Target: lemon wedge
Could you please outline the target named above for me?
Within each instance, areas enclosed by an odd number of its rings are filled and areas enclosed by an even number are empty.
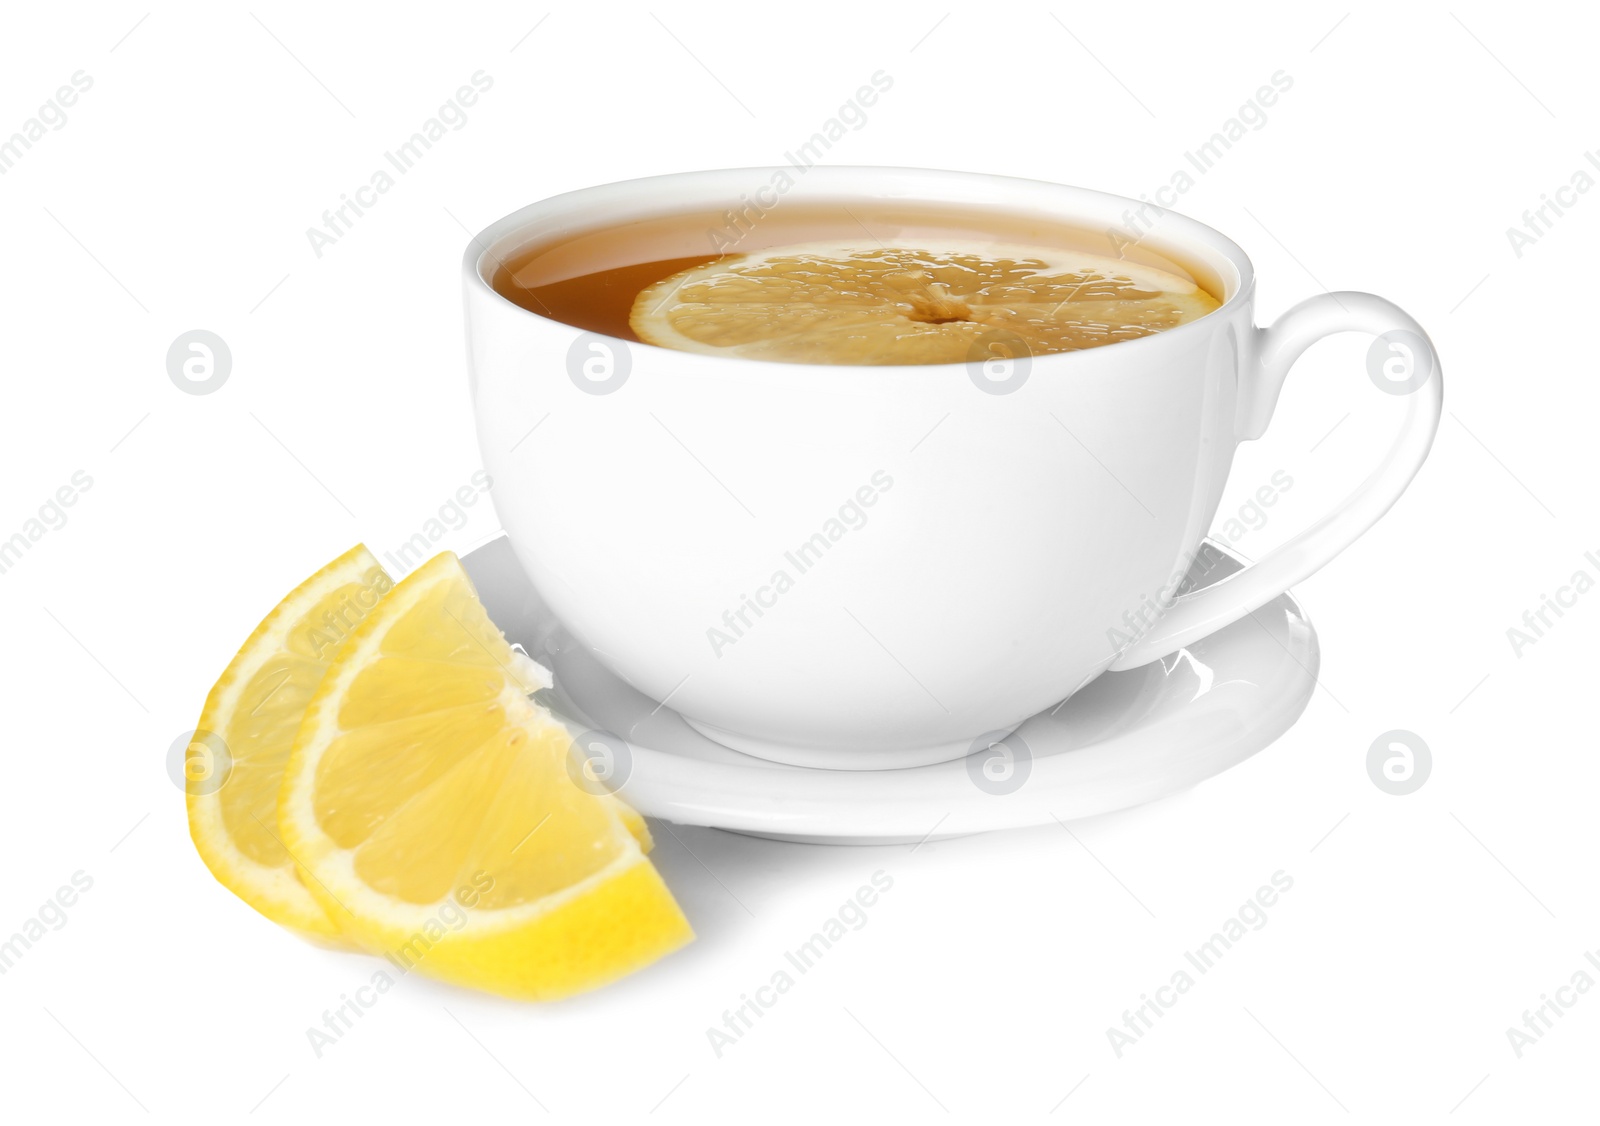
[[[392,586],[390,578],[364,546],[357,546],[315,573],[282,600],[241,647],[211,691],[185,755],[185,785],[191,836],[202,858],[218,880],[267,918],[321,941],[338,943],[340,930],[306,888],[277,832],[278,793],[295,735],[338,645]]]
[[[994,355],[1039,355],[1076,350],[1142,337],[1186,323],[1219,307],[1214,297],[1189,280],[1155,267],[1068,249],[950,240],[925,248],[886,248],[876,243],[813,242],[727,257],[677,273],[641,291],[632,308],[629,327],[646,343],[680,350],[772,361],[837,364],[931,364],[965,362]]]
[[[488,617],[457,558],[444,552],[401,581],[341,644],[299,730],[280,794],[279,825],[284,844],[312,873],[308,888],[346,935],[399,968],[511,997],[548,1000],[598,986],[642,967],[693,939],[690,927],[635,836],[643,822],[609,793],[596,792],[566,730],[528,694],[547,682],[544,671],[509,646]]]

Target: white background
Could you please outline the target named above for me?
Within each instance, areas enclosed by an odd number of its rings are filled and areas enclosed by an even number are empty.
[[[0,1103],[7,1119],[81,1113],[91,1120],[306,1121],[337,1113],[422,1119],[643,1117],[689,1121],[1040,1117],[1138,1121],[1199,1112],[1260,1122],[1569,1120],[1594,1114],[1600,995],[1586,994],[1519,1059],[1505,1035],[1600,949],[1593,691],[1600,594],[1588,594],[1519,656],[1505,634],[1600,549],[1593,495],[1595,248],[1600,192],[1587,194],[1519,257],[1505,235],[1600,147],[1592,79],[1593,20],[1574,6],[1113,5],[932,7],[908,4],[582,6],[341,6],[266,2],[264,6],[14,5],[0,34],[0,136],[17,128],[80,69],[94,85],[0,180],[1,539],[81,469],[94,485],[0,582],[7,755],[0,797],[0,934],[17,929],[79,869],[94,886],[0,981]],[[880,68],[895,84],[827,160],[995,171],[1137,195],[1153,191],[1279,69],[1294,87],[1177,205],[1241,242],[1257,262],[1263,320],[1321,289],[1363,288],[1393,298],[1430,329],[1446,365],[1446,414],[1430,461],[1401,503],[1363,540],[1297,591],[1322,635],[1322,685],[1299,724],[1266,752],[1179,798],[1089,823],[907,847],[849,849],[771,844],[702,829],[659,834],[657,860],[700,935],[695,945],[618,986],[558,1006],[515,1005],[409,978],[319,1060],[305,1034],[378,964],[309,947],[267,924],[215,883],[194,853],[165,757],[233,651],[282,592],[357,540],[392,550],[479,468],[464,383],[457,262],[469,232],[526,203],[568,189],[652,173],[780,162]],[[1294,371],[1268,436],[1240,450],[1224,513],[1282,468],[1297,484],[1238,548],[1255,556],[1316,517],[1370,470],[1399,414],[1362,371],[1365,339],[1320,344]],[[479,69],[495,80],[469,117],[319,260],[304,233]],[[1140,1042],[1117,1058],[1105,1034],[1278,869],[1294,890]],[[705,1035],[878,869],[895,885],[848,938],[719,1060]],[[164,370],[167,345],[194,327],[220,333],[235,357],[228,384],[207,397],[181,393]],[[1386,795],[1367,776],[1368,745],[1394,727],[1416,732],[1433,751],[1433,773],[1410,797]],[[443,545],[464,551],[497,531],[482,505]]]

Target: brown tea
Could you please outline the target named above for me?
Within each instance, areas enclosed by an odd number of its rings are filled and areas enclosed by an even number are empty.
[[[863,200],[848,205],[790,202],[741,225],[730,213],[681,213],[580,232],[523,249],[501,262],[490,280],[498,293],[528,310],[587,331],[689,351],[789,362],[872,364],[945,363],[969,359],[976,349],[1007,355],[1070,351],[1149,335],[1194,320],[1219,306],[1220,281],[1148,247],[1056,221],[1002,212]]]

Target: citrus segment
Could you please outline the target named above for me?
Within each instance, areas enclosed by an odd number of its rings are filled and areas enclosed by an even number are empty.
[[[186,794],[191,836],[202,858],[218,880],[266,917],[320,939],[335,940],[340,932],[303,885],[277,831],[278,792],[296,732],[336,647],[392,586],[389,577],[364,546],[357,546],[313,575],[283,599],[248,638],[210,692],[186,756]]]
[[[445,552],[414,572],[345,640],[306,714],[283,785],[279,813],[283,841],[313,872],[312,891],[350,937],[406,968],[509,996],[550,999],[593,987],[642,967],[693,938],[687,922],[645,854],[644,820],[612,795],[583,783],[568,731],[528,695],[547,681],[542,670],[510,647],[488,618],[456,556]]]

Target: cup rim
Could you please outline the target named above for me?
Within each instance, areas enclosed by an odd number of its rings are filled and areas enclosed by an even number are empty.
[[[1218,308],[1197,319],[1153,335],[1087,349],[1033,356],[1032,365],[1082,363],[1109,350],[1157,345],[1206,332],[1205,322],[1234,313],[1253,299],[1255,276],[1251,259],[1235,241],[1209,225],[1153,202],[1051,181],[978,172],[884,165],[817,165],[804,170],[804,187],[835,188],[838,196],[872,193],[874,180],[888,179],[903,188],[927,189],[905,197],[931,202],[957,202],[1004,207],[1004,202],[985,201],[977,192],[998,186],[1016,198],[1030,193],[1041,200],[1060,193],[1102,217],[1155,208],[1163,237],[1154,241],[1204,258],[1222,282],[1226,295]],[[663,204],[655,213],[665,215],[691,203],[694,195],[713,195],[720,202],[792,168],[773,165],[712,169],[638,177],[571,190],[533,202],[494,221],[469,240],[462,259],[464,282],[533,322],[571,331],[582,331],[519,305],[495,291],[487,261],[501,262],[514,248],[508,245],[541,218],[642,199],[672,199],[678,206]],[[791,369],[797,366],[843,367],[847,365],[806,365],[696,352],[695,361]],[[967,368],[965,360],[940,364],[848,365],[881,373]],[[974,191],[956,201],[937,193],[937,184],[964,186]],[[682,356],[686,354],[641,341],[626,341],[627,347]]]

